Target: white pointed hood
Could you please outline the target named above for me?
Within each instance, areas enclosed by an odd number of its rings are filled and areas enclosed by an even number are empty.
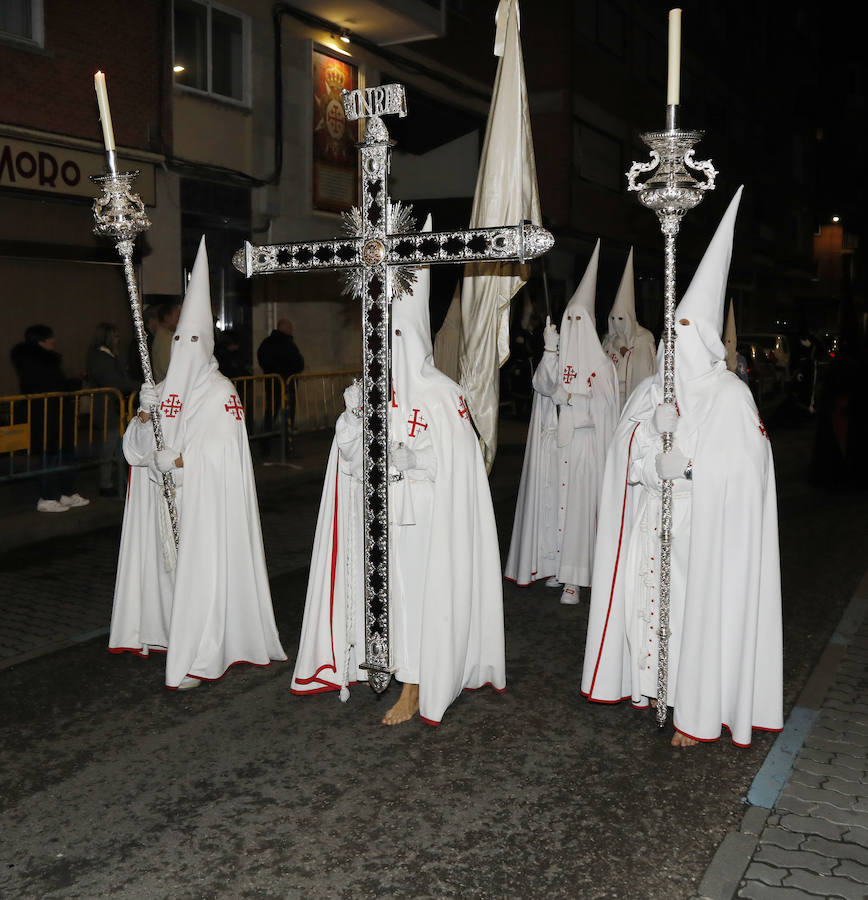
[[[429,303],[430,287],[430,267],[426,266],[415,269],[416,279],[408,293],[392,302],[392,368],[394,384],[403,388],[399,395],[413,391],[426,364],[433,366],[433,349],[430,325]],[[429,213],[421,232],[430,232],[432,228],[432,219]]]
[[[703,257],[685,294],[675,310],[676,348],[676,372],[680,371],[679,380],[701,376],[716,363],[724,359],[725,351],[721,338],[727,281],[731,259],[735,222],[743,189],[743,185],[736,191]],[[691,324],[685,326],[680,323],[683,318]]]
[[[181,450],[183,443],[183,425],[197,390],[218,367],[214,355],[214,331],[211,307],[208,262],[204,236],[201,240],[185,296],[179,321],[173,336],[170,364],[161,391],[162,426],[165,446]]]
[[[608,316],[608,337],[613,347],[619,342],[629,347],[633,342],[639,327],[635,311],[635,299],[633,249],[631,246],[615,300]]]
[[[724,332],[723,341],[726,353],[726,364],[729,371],[735,372],[737,367],[737,334],[733,302],[731,298],[728,313],[727,320]]]
[[[584,274],[565,310],[561,322],[558,354],[560,377],[565,389],[571,394],[588,394],[597,371],[608,360],[603,351],[596,331],[594,311],[600,244],[598,240]]]
[[[703,383],[699,380],[711,373],[725,368],[725,349],[721,339],[725,295],[732,250],[735,221],[743,189],[743,185],[737,191],[718,227],[683,298],[675,310],[675,398],[683,415],[700,398],[703,404],[709,399],[701,396]],[[658,347],[658,373],[656,377],[661,395],[663,379],[663,340]]]

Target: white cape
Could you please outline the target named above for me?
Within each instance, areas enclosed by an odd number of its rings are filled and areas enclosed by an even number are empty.
[[[724,725],[738,746],[750,745],[752,728],[776,731],[782,728],[782,647],[780,576],[774,470],[771,448],[749,390],[719,362],[692,385],[704,402],[693,404],[688,418],[683,411],[676,434],[676,446],[694,461],[693,482],[675,481],[671,587],[669,698],[676,730],[701,741],[717,740]],[[648,422],[662,397],[656,376],[640,384],[627,404],[609,450],[604,480],[581,690],[590,700],[611,703],[629,698],[640,708],[656,693],[656,623],[653,615],[659,576],[655,571],[659,503],[653,459],[662,447],[660,436],[651,435]]]
[[[621,338],[608,333],[602,340],[602,349],[615,365],[618,380],[622,406],[626,404],[636,387],[646,378],[655,373],[657,369],[656,356],[656,347],[653,335],[647,328],[636,325],[634,333],[628,338]],[[622,356],[619,349],[626,344],[627,352]]]
[[[557,443],[558,414],[556,405],[548,394],[542,393],[537,389],[538,375],[542,378],[543,373],[538,365],[533,381],[534,392],[525,453],[518,493],[510,547],[504,574],[507,579],[523,586],[558,573],[558,503],[560,471],[558,464],[561,455]]]
[[[413,292],[393,302],[392,376],[394,384],[389,420],[392,443],[400,442],[415,454],[415,465],[390,485],[390,612],[391,648],[397,679],[419,684],[420,717],[435,725],[462,689],[475,689],[489,684],[501,692],[506,684],[500,555],[490,490],[479,445],[458,386],[434,367],[428,308],[429,270],[420,268]],[[294,693],[339,689],[366,676],[357,663],[364,658],[361,541],[361,420],[348,411],[339,418],[331,457],[316,532],[301,638],[292,687]]]
[[[149,648],[167,649],[166,686],[175,689],[186,675],[208,680],[219,679],[232,664],[243,662],[259,665],[286,658],[276,628],[265,561],[253,470],[244,421],[233,385],[215,369],[192,391],[181,444],[184,463],[177,500],[180,537],[175,570],[167,573],[163,561],[162,489],[153,466],[154,440],[152,426],[133,418],[124,437],[124,451],[131,468],[120,548],[109,645],[110,651],[147,653]]]

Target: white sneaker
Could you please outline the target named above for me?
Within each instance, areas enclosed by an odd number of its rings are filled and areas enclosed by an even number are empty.
[[[561,586],[561,583],[555,574],[546,580],[545,585],[547,587],[553,588],[557,588]]]
[[[40,512],[49,512],[56,513],[68,511],[69,507],[56,500],[44,499],[40,498],[37,503],[36,509]]]
[[[559,603],[566,605],[577,605],[579,602],[579,589],[577,585],[566,584]]]
[[[59,501],[63,506],[68,508],[77,507],[82,507],[88,505],[90,501],[84,498],[78,493],[74,493],[72,496],[62,495]]]
[[[181,681],[178,687],[178,690],[188,690],[197,687],[201,683],[200,679],[189,676],[184,676]]]

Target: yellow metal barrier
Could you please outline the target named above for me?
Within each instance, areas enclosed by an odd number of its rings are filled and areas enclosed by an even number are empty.
[[[106,442],[116,442],[123,432],[125,401],[121,392],[113,388],[86,388],[78,391],[15,395],[0,397],[0,481],[53,471],[101,463],[100,452]]]
[[[291,415],[292,434],[296,434],[333,427],[336,419],[343,410],[343,392],[354,379],[362,377],[361,369],[344,369],[317,373],[301,373],[291,376],[287,381],[287,391],[291,410],[294,402],[294,415]]]

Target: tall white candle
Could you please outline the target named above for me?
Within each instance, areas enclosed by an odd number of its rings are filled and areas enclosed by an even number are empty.
[[[103,134],[106,151],[111,151],[115,150],[115,144],[105,78],[104,74],[100,70],[94,74],[94,82]]]
[[[681,8],[676,8],[669,11],[668,69],[667,100],[667,105],[678,105],[680,101],[680,67],[681,45]]]

